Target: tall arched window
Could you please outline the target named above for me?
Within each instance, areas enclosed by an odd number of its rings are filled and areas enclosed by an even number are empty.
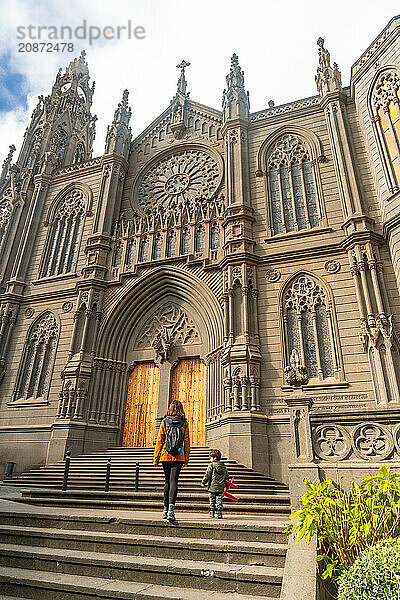
[[[121,243],[118,243],[116,246],[114,254],[113,265],[113,267],[118,267],[121,265],[122,261],[122,257],[123,247]]]
[[[0,203],[0,250],[6,234],[12,213],[13,208],[11,202],[5,201]]]
[[[372,98],[373,108],[378,124],[378,133],[381,147],[384,151],[384,157],[389,177],[390,188],[393,192],[398,189],[400,185],[400,76],[398,72],[394,71],[388,71],[380,75],[374,87]]]
[[[58,328],[56,320],[54,316],[51,312],[46,312],[40,316],[38,320],[33,324],[27,337],[19,369],[16,388],[14,394],[14,401],[23,398],[27,400],[43,398],[48,391],[51,377],[51,369],[53,364],[58,334]]]
[[[294,134],[284,134],[274,144],[267,158],[267,165],[272,233],[274,235],[316,227],[320,226],[320,215],[318,209],[317,192],[310,152],[305,142]]]
[[[160,259],[162,256],[162,238],[161,234],[157,234],[154,239],[153,248],[153,259]]]
[[[336,376],[340,369],[338,354],[336,347],[335,330],[332,312],[326,290],[311,276],[307,274],[300,274],[288,284],[283,295],[283,322],[286,354],[285,358],[287,365],[294,348],[301,358],[301,362],[307,369],[310,379],[315,378],[321,380]]]
[[[214,223],[211,227],[211,250],[215,250],[219,248],[220,244],[220,231],[218,223]]]
[[[190,245],[191,240],[190,236],[190,232],[188,228],[185,228],[182,233],[182,237],[181,252],[184,256],[185,255],[190,253]]]
[[[67,195],[59,204],[54,213],[50,226],[42,269],[41,276],[45,277],[68,273],[75,271],[79,246],[84,218],[85,204],[85,199],[83,193],[79,190],[74,190]]]
[[[52,145],[56,153],[59,157],[62,163],[63,161],[67,144],[67,140],[68,138],[67,133],[63,130],[61,126],[58,126],[55,131],[53,136]]]
[[[73,159],[73,163],[76,164],[84,161],[85,159],[85,150],[84,146],[82,142],[79,142],[76,147]]]
[[[139,259],[140,262],[144,262],[148,260],[149,254],[149,238],[146,237],[141,240],[140,246]]]
[[[126,257],[126,264],[129,265],[133,264],[134,260],[135,260],[136,246],[135,240],[131,240],[128,244],[127,252]]]
[[[205,231],[204,227],[201,225],[196,228],[195,237],[195,252],[197,253],[201,253],[204,251],[205,245]]]
[[[167,241],[167,257],[171,257],[175,255],[176,253],[176,235],[174,231],[172,231],[168,234]]]

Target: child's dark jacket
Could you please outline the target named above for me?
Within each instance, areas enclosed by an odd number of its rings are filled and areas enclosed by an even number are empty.
[[[225,488],[225,484],[224,482],[228,475],[227,469],[224,463],[217,461],[215,461],[210,463],[204,476],[202,481],[202,485],[206,486],[209,492],[218,494],[222,494]]]

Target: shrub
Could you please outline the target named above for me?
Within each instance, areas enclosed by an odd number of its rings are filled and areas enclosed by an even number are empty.
[[[400,597],[400,540],[394,540],[390,539],[364,551],[356,560],[349,570],[344,572],[340,577],[338,583],[338,600],[398,600]]]
[[[387,465],[383,465],[377,475],[365,477],[360,485],[353,483],[350,491],[344,491],[333,486],[333,482],[329,480],[321,481],[316,484],[305,478],[308,491],[302,496],[302,508],[291,515],[291,519],[297,518],[296,522],[288,525],[287,532],[295,535],[297,543],[303,537],[308,544],[314,535],[318,532],[318,559],[324,567],[321,577],[337,580],[342,571],[348,571],[356,559],[367,547],[372,546],[385,539],[398,537],[400,533],[400,474],[393,473]]]

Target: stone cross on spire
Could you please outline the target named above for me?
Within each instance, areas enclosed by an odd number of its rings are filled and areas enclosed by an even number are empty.
[[[341,75],[336,62],[331,66],[329,51],[324,46],[324,39],[320,36],[317,41],[319,57],[319,66],[317,70],[317,74],[315,79],[318,90],[321,96],[324,96],[328,93],[341,91],[342,89]]]
[[[192,64],[183,60],[177,65],[175,66],[180,69],[181,69],[181,73],[177,84],[177,93],[181,93],[184,97],[186,94],[187,82],[185,76],[185,68],[186,68]]]

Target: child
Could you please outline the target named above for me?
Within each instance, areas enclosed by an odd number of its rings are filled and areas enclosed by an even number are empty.
[[[210,512],[210,517],[215,517],[215,509],[217,509],[217,517],[222,519],[222,508],[223,510],[222,496],[225,486],[225,479],[228,478],[228,473],[225,464],[220,462],[221,460],[221,451],[214,449],[209,452],[210,463],[201,483],[202,487],[207,487],[209,492]]]

